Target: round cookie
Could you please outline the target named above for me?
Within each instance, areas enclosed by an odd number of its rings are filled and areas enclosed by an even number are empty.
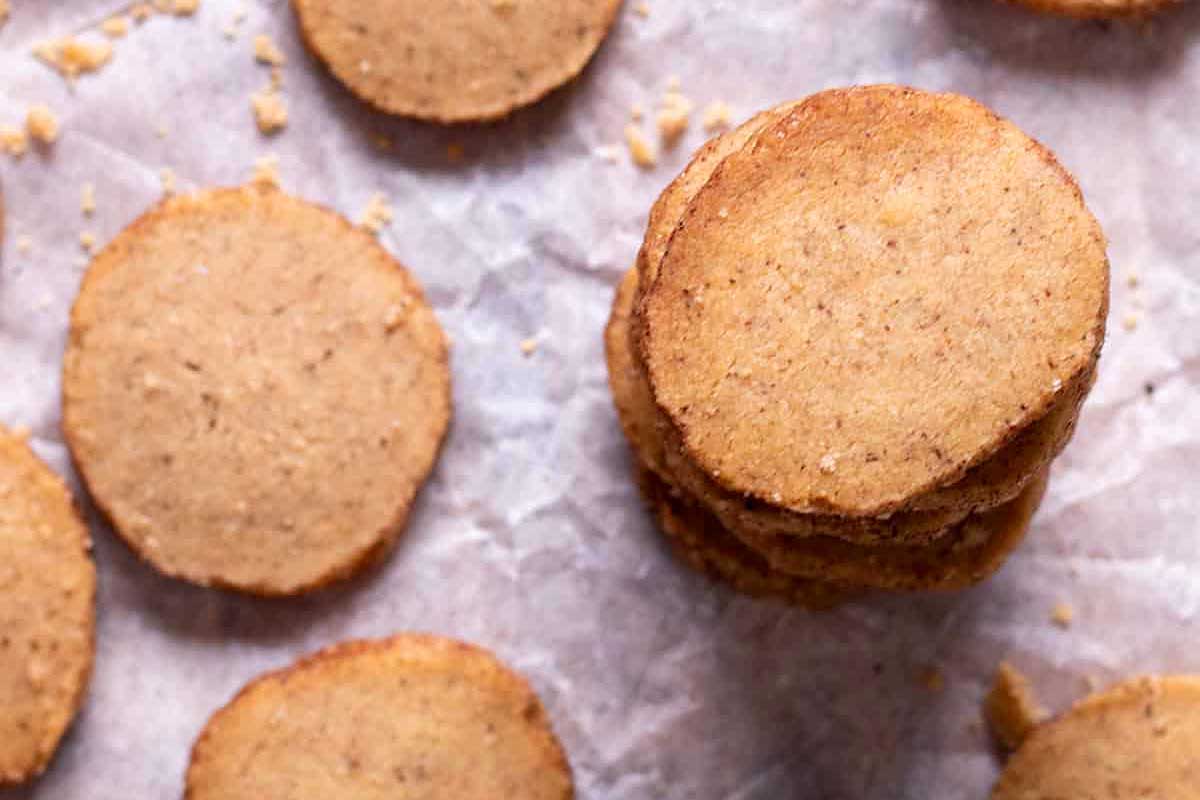
[[[1036,11],[1081,19],[1107,19],[1129,17],[1135,18],[1143,17],[1171,6],[1177,5],[1180,0],[1011,0],[1016,4],[1025,6]]]
[[[326,800],[381,800],[395,798],[414,800],[520,798],[524,800],[568,800],[574,796],[570,766],[536,695],[525,681],[481,648],[432,636],[403,634],[387,640],[350,642],[328,648],[291,667],[256,679],[212,717],[194,746],[186,778],[186,800]]]
[[[92,667],[94,644],[96,574],[91,557],[88,530],[78,515],[64,482],[31,452],[25,442],[0,426],[0,786],[23,782],[43,772],[82,703]]]
[[[63,377],[63,427],[75,461],[97,503],[129,546],[163,573],[193,582],[265,595],[293,595],[350,575],[383,555],[401,532],[416,494],[435,462],[451,413],[446,339],[415,281],[373,238],[331,212],[267,188],[246,187],[172,198],[140,218],[97,256],[87,273],[73,310]]]
[[[656,401],[680,436],[687,457],[729,491],[796,512],[870,516],[892,513],[922,494],[952,483],[995,453],[1090,378],[1102,339],[1109,281],[1103,238],[1072,180],[1044,148],[972,100],[887,86],[823,92],[806,100],[723,161],[692,201],[671,239],[656,279],[643,296],[640,347]]]
[[[385,112],[446,123],[493,120],[532,103],[577,76],[592,57],[615,20],[621,0],[436,0],[432,3],[413,0],[292,0],[304,38],[309,48],[347,88],[363,100]]]
[[[991,796],[993,800],[1133,800],[1200,797],[1200,677],[1137,678],[1085,699],[1062,716],[1033,730],[1010,760]]]
[[[645,467],[638,467],[638,483],[645,499],[655,513],[659,525],[678,557],[694,569],[749,596],[777,599],[812,610],[828,610],[862,592],[860,588],[800,578],[777,571],[758,553],[752,550],[727,531],[713,515],[685,498]]]
[[[847,583],[894,591],[954,590],[965,588],[980,582],[997,570],[1024,538],[1033,515],[1045,493],[1047,479],[1044,472],[1015,499],[992,509],[969,516],[933,542],[925,545],[861,545],[826,536],[803,537],[756,534],[733,528],[728,530],[766,558],[776,571],[812,579]]]

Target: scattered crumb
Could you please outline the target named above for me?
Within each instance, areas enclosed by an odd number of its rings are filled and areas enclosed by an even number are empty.
[[[644,118],[644,110],[640,104],[634,103],[630,109],[630,117],[632,121],[639,122]]]
[[[372,144],[381,152],[391,152],[394,147],[394,143],[392,139],[386,135],[382,134],[374,134],[371,138]]]
[[[28,141],[24,130],[9,125],[0,125],[0,150],[16,158],[24,156],[28,149]]]
[[[1138,326],[1142,316],[1136,312],[1127,312],[1122,321],[1123,328],[1127,331],[1134,331]]]
[[[58,119],[46,105],[37,105],[30,108],[26,117],[26,128],[29,136],[33,141],[47,145],[54,143],[58,139],[59,129]]]
[[[1074,610],[1072,606],[1064,601],[1059,601],[1053,608],[1051,614],[1051,620],[1060,627],[1065,628],[1069,628],[1073,622],[1074,616]]]
[[[1002,661],[997,670],[992,687],[985,700],[984,713],[993,734],[1006,749],[1015,750],[1032,730],[1045,718],[1045,714],[1038,703],[1027,678],[1008,663]]]
[[[678,92],[681,88],[681,81],[679,77],[672,75],[667,79],[667,92]]]
[[[639,16],[646,19],[650,14],[650,6],[645,2],[639,2],[634,7],[634,12]]]
[[[90,255],[94,253],[96,242],[96,238],[93,233],[85,231],[80,234],[80,245],[85,252]]]
[[[657,162],[657,156],[651,143],[636,125],[631,124],[626,127],[625,132],[626,143],[632,160],[637,166],[648,169],[654,167]]]
[[[732,114],[732,111],[729,105],[722,101],[715,101],[707,106],[704,112],[703,119],[703,126],[705,131],[712,132],[725,129],[729,126]]]
[[[84,216],[91,216],[96,211],[95,194],[95,189],[93,184],[89,183],[85,183],[81,188],[81,210]]]
[[[385,196],[381,193],[375,193],[371,198],[367,207],[364,211],[360,223],[361,227],[373,234],[378,235],[384,227],[391,223],[393,216],[393,212]]]
[[[1141,284],[1140,275],[1134,271],[1130,271],[1126,276],[1126,284],[1131,288],[1136,288]]]
[[[923,686],[928,690],[932,692],[941,692],[945,687],[945,681],[944,676],[938,668],[930,665],[921,671],[920,680]]]
[[[174,0],[171,12],[178,16],[190,16],[196,13],[200,6],[201,0]]]
[[[238,27],[231,23],[222,28],[222,33],[225,38],[230,41],[236,40],[238,33]]]
[[[463,161],[465,156],[465,151],[464,146],[460,143],[454,142],[447,145],[446,150],[446,154],[447,160],[451,163],[459,163]]]
[[[533,355],[536,351],[539,345],[539,341],[537,337],[531,337],[525,339],[520,342],[519,347],[522,354],[526,357]]]
[[[169,196],[174,194],[176,191],[177,178],[173,170],[169,168],[163,168],[160,172],[160,179],[164,194]]]
[[[693,104],[675,88],[667,92],[663,99],[661,109],[657,117],[657,125],[660,136],[665,146],[670,147],[675,145],[689,126],[689,119]]]
[[[266,64],[278,67],[286,64],[286,57],[275,44],[267,34],[259,34],[254,39],[254,54],[255,58],[259,63]]]
[[[116,15],[105,20],[101,25],[101,29],[103,33],[111,38],[121,38],[127,35],[129,30],[129,22],[127,18],[120,15]]]
[[[16,243],[16,247],[19,254],[26,255],[32,251],[32,242],[30,237],[24,235],[17,238]]]
[[[169,129],[165,123],[159,123],[156,127],[155,131],[155,135],[160,139],[166,139],[169,135]]]
[[[271,88],[277,91],[282,88],[283,82],[283,75],[281,67],[273,66],[270,70],[270,74]]]
[[[603,145],[595,149],[595,154],[600,158],[611,163],[617,163],[620,159],[620,147],[616,145]]]
[[[288,120],[287,108],[282,99],[272,86],[251,96],[251,102],[257,126],[262,134],[272,134],[286,127]]]
[[[147,3],[140,3],[130,8],[130,15],[135,23],[140,24],[144,22],[153,15],[154,9]]]
[[[1152,397],[1156,390],[1156,386],[1151,382],[1147,382],[1144,384],[1143,391],[1147,397]]]
[[[94,42],[86,42],[70,37],[40,43],[33,48],[33,55],[56,70],[70,81],[83,74],[97,71],[111,61],[113,50],[112,44],[106,41]]]
[[[252,184],[262,187],[279,188],[280,184],[278,169],[279,161],[277,156],[267,155],[256,159],[251,180]]]

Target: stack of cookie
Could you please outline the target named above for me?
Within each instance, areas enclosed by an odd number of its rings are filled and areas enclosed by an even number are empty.
[[[973,584],[994,571],[1022,538],[1045,488],[1047,465],[1066,444],[1095,373],[1107,312],[1108,270],[1104,237],[1073,180],[1045,148],[984,107],[964,97],[889,85],[829,91],[764,112],[703,147],[654,205],[636,267],[622,280],[606,335],[610,379],[621,422],[639,462],[640,483],[668,538],[687,561],[749,593],[781,596],[803,605],[824,606],[863,588],[894,590],[954,589]]]

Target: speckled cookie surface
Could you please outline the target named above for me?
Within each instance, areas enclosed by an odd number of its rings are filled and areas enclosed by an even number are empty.
[[[1037,11],[1082,19],[1101,19],[1131,17],[1135,18],[1145,16],[1171,6],[1179,4],[1180,0],[1010,0],[1016,4],[1022,5]]]
[[[660,528],[668,539],[679,558],[695,569],[749,596],[777,599],[815,611],[831,608],[863,591],[851,586],[801,578],[774,570],[763,556],[748,547],[722,527],[718,519],[670,486],[643,466],[639,469],[638,482],[644,497],[655,513]]]
[[[1000,449],[1089,378],[1102,341],[1109,280],[1103,237],[1073,181],[1045,149],[977,103],[961,97],[885,86],[823,92],[801,103],[725,159],[693,199],[671,239],[656,279],[643,298],[641,349],[657,403],[680,435],[687,456],[728,490],[795,511],[870,516],[903,508],[912,498],[954,482]]]
[[[1194,676],[1137,678],[1087,698],[1059,718],[1035,728],[1010,760],[993,792],[992,800],[1169,800],[1200,797],[1200,678]]]
[[[347,643],[329,648],[289,668],[257,678],[212,718],[194,746],[186,780],[186,800],[445,800],[495,800],[500,797],[527,800],[568,800],[574,796],[570,767],[539,701],[526,682],[481,648],[424,635],[402,635],[386,640]]]
[[[63,375],[64,432],[88,488],[120,534],[140,555],[164,573],[194,582],[269,595],[295,594],[347,576],[379,557],[401,532],[413,500],[434,462],[450,417],[448,355],[444,335],[413,278],[371,237],[331,212],[272,190],[245,188],[213,191],[169,200],[134,223],[96,258],[87,273],[74,307]]]
[[[389,0],[292,0],[307,45],[341,82],[362,99],[386,112],[448,123],[495,119],[537,100],[582,72],[613,24],[621,0]]]
[[[735,529],[730,530],[766,558],[775,570],[812,579],[836,581],[894,591],[947,590],[962,589],[980,582],[997,570],[1024,538],[1033,515],[1044,496],[1047,481],[1044,474],[1037,478],[1015,499],[990,510],[970,515],[933,542],[925,545],[859,545],[836,538],[819,536],[805,537],[766,535]]]
[[[19,783],[43,772],[82,703],[93,660],[96,579],[87,529],[78,515],[65,484],[27,448],[26,444],[0,425],[0,786]]]

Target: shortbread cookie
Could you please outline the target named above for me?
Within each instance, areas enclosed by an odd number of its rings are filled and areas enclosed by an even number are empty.
[[[293,595],[350,575],[383,554],[402,530],[415,496],[434,464],[451,412],[446,338],[413,278],[370,236],[331,212],[267,188],[246,187],[170,199],[135,222],[93,261],[74,307],[63,377],[64,428],[72,453],[96,502],[130,546],[163,573],[197,583],[268,595]]]
[[[23,782],[44,771],[82,703],[93,662],[96,574],[90,554],[90,538],[63,481],[35,456],[21,439],[0,426],[0,786]]]
[[[750,596],[778,599],[813,610],[824,610],[835,606],[861,592],[860,588],[800,578],[774,570],[762,556],[748,547],[727,531],[713,515],[686,498],[645,467],[638,469],[639,487],[655,514],[660,527],[677,555],[691,567]]]
[[[1138,800],[1200,797],[1200,677],[1141,677],[1087,698],[1059,718],[1035,728],[1008,763],[992,794],[994,800]]]
[[[656,278],[642,299],[640,348],[657,404],[677,431],[687,457],[730,492],[797,512],[873,517],[902,509],[916,497],[952,483],[993,455],[1090,378],[1102,342],[1109,275],[1102,234],[1073,181],[1044,148],[972,100],[890,86],[828,91],[808,98],[725,159],[692,201],[671,238]]]
[[[990,510],[971,515],[931,543],[919,546],[882,544],[873,546],[856,544],[835,538],[822,536],[804,537],[755,534],[733,528],[729,531],[764,556],[775,570],[811,579],[840,582],[893,591],[953,590],[965,588],[980,582],[997,570],[1024,538],[1033,515],[1044,496],[1047,481],[1044,474],[1037,478],[1015,499]]]
[[[304,38],[311,50],[343,84],[363,100],[388,113],[449,123],[495,119],[534,102],[579,74],[596,51],[613,24],[621,0],[392,0],[292,0]]]
[[[388,797],[409,800],[495,800],[502,797],[529,800],[569,800],[574,794],[570,768],[541,704],[526,682],[481,648],[425,635],[401,635],[388,640],[351,642],[331,647],[288,668],[256,679],[212,717],[194,747],[186,780],[186,800],[383,800]]]

